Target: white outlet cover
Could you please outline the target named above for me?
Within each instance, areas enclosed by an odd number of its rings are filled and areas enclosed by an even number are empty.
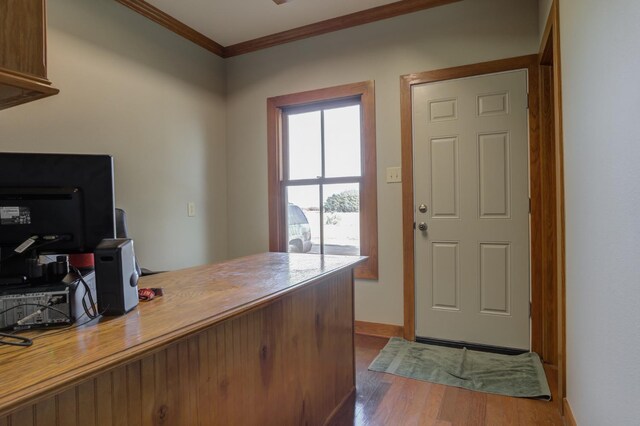
[[[387,171],[386,176],[386,182],[389,183],[397,183],[401,182],[402,178],[401,177],[401,167],[388,167],[386,171]]]

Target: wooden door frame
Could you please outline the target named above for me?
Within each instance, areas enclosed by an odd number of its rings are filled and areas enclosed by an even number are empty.
[[[544,181],[541,187],[543,201],[550,200],[553,210],[549,211],[543,204],[543,214],[550,214],[553,218],[552,222],[551,243],[554,249],[547,260],[547,274],[552,276],[552,286],[547,286],[550,294],[542,295],[546,314],[552,312],[554,317],[543,320],[555,322],[550,330],[543,335],[543,345],[550,345],[556,356],[552,363],[557,368],[558,396],[557,400],[562,402],[561,409],[563,413],[570,413],[566,399],[566,363],[565,348],[566,344],[565,309],[566,304],[565,287],[565,226],[564,191],[564,166],[562,114],[562,96],[559,9],[558,0],[554,0],[548,16],[538,55],[541,83],[540,141],[542,152],[549,152],[542,157],[544,171],[544,160],[546,155],[551,156],[554,178],[549,186]],[[550,89],[546,95],[544,89]]]
[[[539,117],[539,58],[536,54],[450,68],[405,75],[401,77],[401,132],[402,178],[403,242],[404,327],[404,338],[411,341],[415,340],[415,278],[413,165],[412,86],[421,84],[523,69],[528,70],[529,102],[529,156],[531,213],[531,307],[532,327],[531,332],[532,350],[539,353],[541,346],[541,321],[542,303],[540,291],[540,269],[536,265],[542,250],[540,235],[541,224],[540,217]]]

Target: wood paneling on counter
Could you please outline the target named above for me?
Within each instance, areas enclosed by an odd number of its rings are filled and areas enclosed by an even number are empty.
[[[353,272],[351,266],[358,258],[270,253],[207,266],[153,276],[142,281],[142,286],[164,287],[165,296],[144,304],[128,315],[38,339],[30,349],[0,348],[0,372],[4,379],[0,397],[2,412],[10,415],[0,419],[0,424],[23,425],[126,425],[264,424],[265,418],[277,424],[322,424],[355,387],[353,332]]]

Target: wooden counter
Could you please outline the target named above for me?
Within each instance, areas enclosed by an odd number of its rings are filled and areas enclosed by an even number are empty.
[[[145,277],[140,281],[140,287],[163,287],[164,296],[140,305],[126,316],[107,318],[73,329],[56,332],[29,332],[28,337],[36,337],[31,348],[0,347],[0,425],[105,425],[322,424],[354,390],[353,301],[353,267],[365,258],[298,254],[266,253],[215,264]]]

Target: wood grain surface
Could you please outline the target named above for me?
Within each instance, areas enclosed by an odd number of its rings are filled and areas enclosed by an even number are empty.
[[[361,321],[355,321],[355,334],[379,337],[383,337],[387,338],[392,337],[403,337],[403,326],[369,322]]]
[[[44,0],[0,0],[0,110],[58,93],[58,89],[50,87],[51,83],[47,80],[46,53],[46,17]]]
[[[356,335],[356,372],[357,392],[332,419],[329,426],[364,425],[383,425],[398,426],[402,425],[475,426],[513,426],[564,425],[556,403],[524,398],[517,398],[483,393],[367,370],[369,365],[387,343],[388,339],[360,335]],[[549,369],[545,367],[549,380],[551,391],[555,398],[557,388]]]
[[[294,415],[314,423],[327,417],[354,386],[353,357],[353,266],[365,259],[358,257],[322,256],[302,254],[266,253],[221,263],[146,277],[139,283],[143,287],[163,287],[164,296],[142,304],[126,316],[102,319],[98,323],[56,333],[49,332],[30,333],[36,340],[30,349],[0,347],[0,414],[0,425],[9,420],[11,425],[54,424],[240,424],[258,424],[254,421],[268,415],[277,418]]]
[[[46,77],[45,42],[45,32],[44,17],[45,9],[44,0],[0,0],[0,67],[10,69],[15,71],[40,77]]]

